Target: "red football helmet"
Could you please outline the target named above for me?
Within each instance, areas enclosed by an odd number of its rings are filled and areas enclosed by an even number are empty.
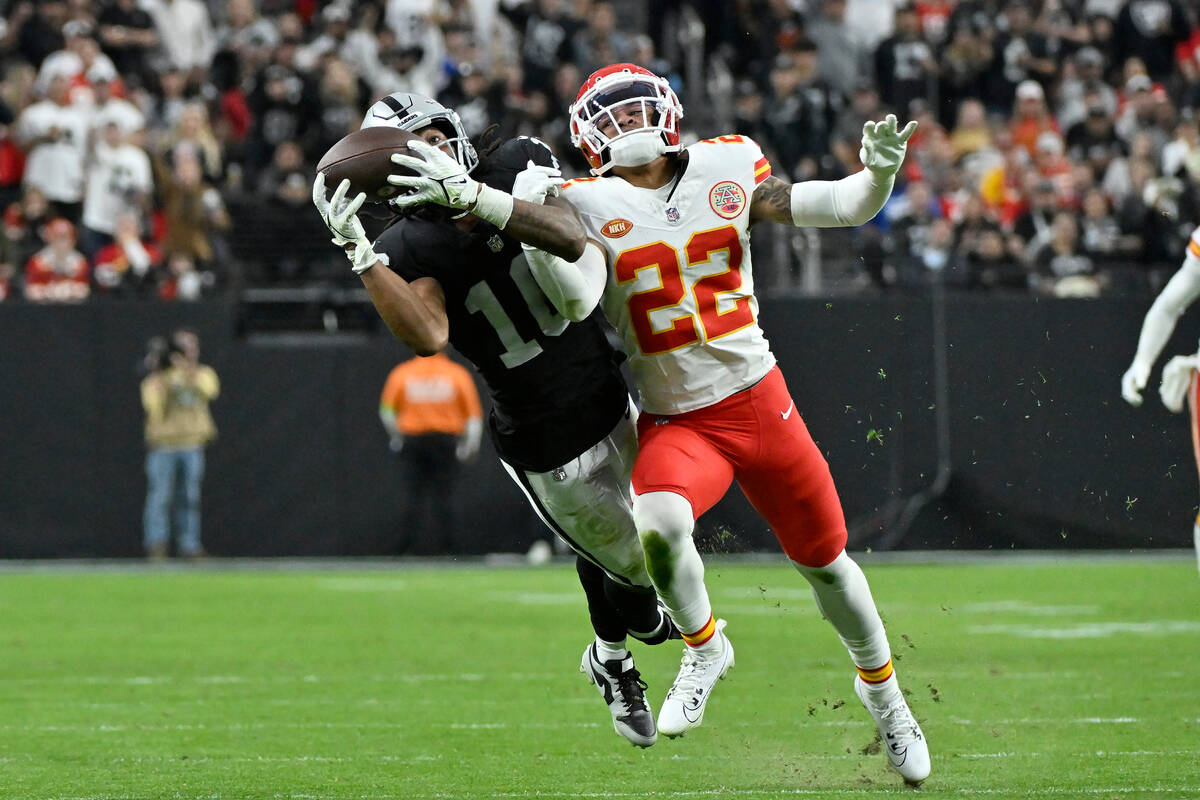
[[[667,80],[642,67],[629,63],[620,63],[604,67],[592,74],[584,83],[570,109],[570,130],[572,144],[581,150],[591,165],[593,174],[602,175],[613,165],[608,151],[614,141],[647,130],[659,132],[663,142],[662,153],[680,151],[678,122],[683,115],[681,104]],[[614,112],[617,108],[640,102],[644,121],[642,128],[622,132]],[[605,121],[609,122],[612,135],[605,134],[598,128]]]

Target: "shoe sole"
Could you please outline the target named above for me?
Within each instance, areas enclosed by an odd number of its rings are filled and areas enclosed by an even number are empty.
[[[658,731],[670,739],[681,738],[691,729],[701,726],[707,709],[707,701],[706,699],[704,709],[695,722],[691,723],[681,731],[673,733],[665,731],[660,727]],[[735,664],[735,660],[733,648],[731,643],[726,637],[726,641],[730,651],[730,657],[718,677],[717,682],[725,679],[728,672]],[[715,688],[716,682],[713,683]]]
[[[636,747],[648,748],[657,742],[657,731],[653,737],[645,737],[630,728],[623,726],[616,718],[612,716],[613,726],[616,733]],[[603,699],[603,691],[599,686],[587,666],[588,650],[585,650],[584,659],[581,663],[579,671],[584,674],[589,684],[597,688]]]

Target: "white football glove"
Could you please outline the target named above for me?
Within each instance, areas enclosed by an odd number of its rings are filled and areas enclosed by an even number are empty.
[[[1200,353],[1189,356],[1177,356],[1173,358],[1164,366],[1160,388],[1160,396],[1164,405],[1172,412],[1179,413],[1183,408],[1184,399],[1193,378],[1195,372],[1200,364]]]
[[[333,236],[332,242],[345,251],[355,273],[360,275],[381,259],[374,253],[371,241],[367,238],[365,230],[357,216],[357,211],[365,201],[366,195],[362,193],[350,200],[345,199],[350,187],[350,180],[343,180],[336,189],[332,198],[327,200],[325,194],[325,173],[318,172],[313,185],[313,202]],[[353,250],[347,250],[346,245],[353,245]]]
[[[393,174],[388,177],[388,182],[404,190],[405,194],[392,200],[392,205],[403,211],[429,202],[460,210],[469,210],[478,198],[480,183],[469,177],[466,167],[439,148],[422,141],[412,140],[407,146],[422,157],[418,158],[397,153],[391,156],[391,162],[417,172],[416,176]]]
[[[917,127],[917,121],[910,121],[903,130],[898,130],[898,123],[895,114],[888,114],[882,122],[869,121],[864,124],[859,157],[864,166],[880,176],[896,175],[903,161],[906,153],[907,142]]]
[[[559,195],[561,186],[564,182],[561,172],[558,168],[538,165],[529,159],[526,169],[518,173],[515,177],[512,190],[513,197],[536,205],[542,205],[546,197],[555,197]]]
[[[418,159],[395,152],[391,157],[392,162],[416,172],[416,176],[394,174],[387,177],[389,183],[406,192],[391,201],[391,205],[401,213],[427,203],[432,203],[456,210],[469,212],[503,229],[512,215],[513,195],[494,189],[471,178],[466,167],[438,147],[416,139],[407,146],[423,157]]]
[[[1135,360],[1126,371],[1122,377],[1121,384],[1122,395],[1126,402],[1135,407],[1140,407],[1143,401],[1141,391],[1145,388],[1151,369],[1151,365]]]

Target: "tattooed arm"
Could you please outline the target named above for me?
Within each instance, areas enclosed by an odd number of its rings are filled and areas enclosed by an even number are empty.
[[[503,229],[507,233],[523,243],[562,258],[569,263],[577,260],[583,254],[587,240],[586,232],[580,214],[570,202],[560,197],[547,197],[544,205],[535,204],[518,198],[514,198],[512,214]]]

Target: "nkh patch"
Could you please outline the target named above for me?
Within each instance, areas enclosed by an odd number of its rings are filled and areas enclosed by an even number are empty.
[[[623,218],[615,218],[605,223],[601,228],[601,233],[608,238],[620,238],[627,234],[632,230],[633,224],[630,220]]]
[[[731,219],[739,215],[746,204],[746,194],[740,185],[732,181],[723,181],[714,185],[710,190],[709,196],[710,204],[715,213],[724,218]]]

